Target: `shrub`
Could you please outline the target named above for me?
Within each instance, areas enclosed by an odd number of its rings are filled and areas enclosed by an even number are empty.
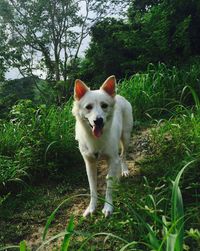
[[[35,106],[31,100],[22,100],[12,107],[9,115],[10,119],[9,121],[4,121],[0,126],[0,148],[1,162],[4,163],[0,168],[0,173],[2,172],[0,183],[5,183],[11,179],[20,177],[24,175],[24,171],[36,174],[38,173],[42,174],[55,173],[58,168],[60,167],[64,168],[67,164],[73,164],[79,160],[77,155],[76,144],[74,137],[74,119],[71,113],[72,102],[70,100],[64,107],[49,106],[43,105]]]

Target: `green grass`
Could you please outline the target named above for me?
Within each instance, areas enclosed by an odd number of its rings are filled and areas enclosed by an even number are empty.
[[[7,180],[15,180],[27,174],[33,174],[33,178],[38,173],[43,175],[48,174],[54,175],[59,172],[59,169],[70,164],[75,160],[80,163],[80,156],[77,150],[77,145],[74,138],[74,126],[75,122],[71,112],[72,104],[72,100],[68,101],[63,107],[40,105],[35,105],[29,100],[21,100],[11,109],[8,120],[1,121],[0,128],[0,161],[2,164],[0,168],[0,185],[9,181]],[[180,110],[184,110],[185,106],[200,106],[198,102],[198,96],[199,86],[198,81],[200,69],[200,65],[198,61],[182,69],[175,67],[169,68],[163,64],[154,65],[150,64],[146,72],[135,74],[131,79],[123,81],[119,86],[119,93],[124,96],[132,103],[134,119],[135,122],[148,120],[154,118],[169,117],[172,115],[180,114]]]
[[[44,208],[49,206],[50,216],[44,225],[43,242],[38,251],[60,237],[62,239],[61,245],[56,250],[144,250],[169,251],[200,250],[200,235],[199,198],[200,186],[199,182],[200,170],[200,115],[199,82],[200,64],[196,62],[182,69],[176,67],[170,68],[163,64],[149,66],[146,72],[135,74],[131,79],[123,81],[119,86],[119,93],[124,96],[131,102],[135,121],[145,121],[151,130],[148,136],[149,152],[139,163],[141,176],[127,178],[115,187],[115,211],[111,218],[105,219],[99,211],[94,217],[84,219],[80,216],[68,216],[68,223],[63,225],[63,230],[50,237],[47,234],[57,215],[65,204],[70,205],[74,199],[81,196],[70,193],[70,185],[63,193],[72,194],[73,198],[69,197],[57,203],[54,210],[51,206],[41,202]],[[62,107],[48,106],[42,105],[36,106],[29,100],[19,102],[11,111],[9,120],[3,121],[0,126],[0,185],[5,187],[10,183],[27,179],[32,180],[39,176],[55,177],[62,182],[64,170],[71,166],[68,182],[78,187],[83,177],[83,173],[72,168],[81,160],[74,137],[74,119],[71,114],[72,100]],[[17,241],[19,250],[28,250],[29,243]],[[7,205],[7,212],[9,205],[9,195],[2,197],[0,201],[2,205]],[[19,199],[19,204],[25,201]],[[104,200],[100,198],[100,205]],[[58,189],[63,190],[64,185]]]
[[[131,188],[131,184],[133,184],[133,179],[124,180],[122,185],[116,186],[116,193],[115,198],[117,205],[115,208],[115,212],[111,218],[105,218],[98,213],[93,217],[86,219],[79,217],[75,220],[73,214],[70,218],[67,224],[63,224],[63,231],[56,234],[50,237],[46,237],[52,223],[58,212],[62,208],[64,204],[71,202],[78,197],[89,196],[87,195],[77,195],[62,201],[49,217],[43,232],[43,242],[36,250],[41,250],[45,247],[47,248],[54,240],[61,239],[61,246],[57,246],[57,250],[109,250],[137,250],[176,251],[180,251],[184,250],[184,246],[187,238],[190,241],[186,245],[191,248],[197,248],[191,250],[198,250],[199,246],[199,233],[197,229],[193,230],[187,226],[190,219],[189,215],[184,210],[184,205],[180,185],[180,181],[185,171],[189,170],[194,161],[188,163],[180,170],[171,184],[170,188],[162,189],[164,184],[154,187],[145,179],[145,183],[141,180],[135,181],[135,189]],[[20,245],[26,246],[25,250],[29,250],[28,243],[21,242]],[[143,195],[138,193],[143,185]],[[121,193],[126,189],[126,194]],[[169,195],[166,190],[170,191]],[[165,185],[169,185],[168,181]]]
[[[36,106],[29,100],[23,100],[13,107],[9,115],[10,119],[6,121],[2,121],[0,125],[0,185],[4,185],[8,182],[16,180],[28,174],[34,175],[47,173],[56,174],[60,167],[63,168],[69,164],[79,162],[80,158],[77,150],[76,149],[77,145],[74,138],[74,118],[72,117],[71,110],[72,102],[70,101],[63,107],[58,107],[54,106],[48,107],[44,105]]]
[[[166,117],[171,115],[173,111],[171,109],[175,106],[180,103],[186,106],[192,106],[194,102],[190,88],[192,88],[196,93],[200,93],[199,79],[200,65],[198,61],[182,69],[176,67],[168,68],[165,64],[161,64],[155,65],[150,64],[146,72],[142,73],[138,73],[134,75],[130,79],[122,81],[119,86],[119,93],[124,96],[129,100],[132,105],[133,109],[133,116],[136,121],[143,121],[148,119]],[[183,93],[183,88],[185,90]]]

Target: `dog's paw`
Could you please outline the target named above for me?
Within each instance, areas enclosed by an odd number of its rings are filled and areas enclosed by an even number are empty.
[[[96,207],[95,206],[91,206],[89,205],[85,211],[84,210],[83,216],[86,217],[93,214],[95,211]]]
[[[129,175],[129,171],[127,170],[123,170],[122,173],[122,177],[128,177]]]
[[[126,163],[122,161],[122,165],[120,166],[122,166],[121,173],[122,177],[126,177],[129,176],[129,172],[128,167]]]
[[[102,211],[102,212],[105,216],[106,217],[107,217],[112,214],[113,210],[113,206],[109,204],[105,203],[104,207]]]

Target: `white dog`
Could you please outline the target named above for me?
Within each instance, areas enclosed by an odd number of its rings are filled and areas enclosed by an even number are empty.
[[[79,143],[79,148],[85,162],[87,174],[89,182],[90,192],[91,197],[89,206],[88,206],[83,215],[86,216],[93,213],[95,211],[97,203],[97,170],[96,163],[99,158],[107,160],[109,168],[107,178],[107,187],[106,191],[105,204],[102,211],[106,217],[113,212],[112,190],[113,180],[119,177],[121,173],[126,176],[128,175],[128,169],[125,163],[126,152],[129,142],[133,123],[132,112],[132,108],[129,102],[121,96],[115,94],[115,89],[116,81],[115,76],[110,76],[104,83],[99,90],[92,91],[80,80],[75,80],[74,97],[73,115],[76,117],[76,139]],[[121,143],[122,153],[119,157],[119,147]]]

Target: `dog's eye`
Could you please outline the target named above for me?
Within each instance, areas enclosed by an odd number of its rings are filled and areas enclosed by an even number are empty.
[[[88,104],[86,107],[87,110],[90,110],[94,107],[90,104]]]
[[[102,109],[106,109],[108,106],[108,104],[104,103],[102,103],[101,106]]]

